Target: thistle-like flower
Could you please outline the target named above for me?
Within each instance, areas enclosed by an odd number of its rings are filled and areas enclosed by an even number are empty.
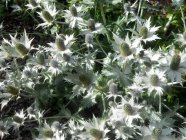
[[[83,121],[80,122],[84,125],[85,131],[85,132],[80,133],[78,136],[83,140],[89,139],[102,140],[108,140],[108,137],[107,139],[106,135],[109,131],[106,127],[106,120],[104,119],[99,119],[94,116],[93,117],[92,121],[89,122]]]
[[[132,60],[134,58],[133,54],[134,56],[135,50],[136,50],[131,41],[129,38],[128,33],[127,35],[125,39],[126,40],[121,39],[120,37],[115,34],[113,34],[114,42],[113,41],[114,50],[121,55],[119,55],[119,58],[121,58],[123,62],[123,58],[125,62],[128,61]]]
[[[75,84],[75,86],[73,88],[73,92],[74,92],[73,96],[78,96],[85,92],[86,90],[88,93],[92,93],[90,92],[92,91],[95,84],[96,77],[96,73],[95,75],[92,70],[86,70],[82,68],[78,67],[77,69],[76,67],[76,72],[78,73],[72,74],[73,73],[68,73],[68,74],[65,78],[65,80],[71,83]]]
[[[48,72],[50,72],[55,75],[59,74],[62,70],[61,68],[61,64],[55,59],[51,59],[49,62],[49,65]]]
[[[143,79],[143,85],[144,83],[143,87],[147,89],[148,91],[149,96],[150,94],[155,93],[154,97],[156,95],[162,96],[160,95],[164,95],[163,94],[164,89],[163,89],[167,82],[165,76],[165,72],[160,71],[159,69],[151,68],[151,70],[147,72],[145,77],[141,79]]]
[[[54,43],[50,42],[52,43],[47,43],[52,47],[47,49],[47,50],[51,52],[53,55],[53,57],[60,61],[63,57],[63,54],[70,55],[73,53],[71,52],[70,48],[73,44],[75,41],[74,35],[73,34],[68,36],[69,35],[65,35],[64,37],[57,34],[56,33],[56,38]]]
[[[135,46],[139,46],[137,45],[140,44],[142,40],[144,43],[152,41],[159,39],[160,39],[155,33],[160,27],[161,26],[155,27],[156,26],[151,27],[151,18],[149,18],[149,19],[144,22],[142,22],[139,18],[138,21],[137,28],[137,32],[131,29],[128,29],[133,32],[135,36],[134,37],[134,42]]]
[[[26,56],[30,50],[31,48],[31,43],[33,40],[32,38],[30,41],[27,35],[26,30],[24,30],[23,37],[22,35],[20,39],[15,38],[17,37],[17,32],[14,37],[11,35],[10,34],[11,39],[10,43],[8,40],[4,39],[4,43],[9,46],[10,47],[8,47],[4,50],[7,51],[8,54],[13,57],[17,57],[20,56],[22,58]],[[14,53],[13,51],[12,49],[14,49]]]
[[[64,18],[65,18],[67,23],[69,23],[69,26],[70,28],[81,27],[83,23],[83,20],[81,16],[83,16],[82,10],[82,6],[75,6],[75,4],[74,4],[68,9],[70,10],[64,10],[65,14],[64,12]]]
[[[57,140],[57,137],[59,140],[59,138],[63,138],[65,137],[60,135],[62,135],[62,131],[60,131],[61,127],[59,123],[60,122],[53,122],[51,126],[45,121],[43,125],[44,126],[38,129],[39,130],[39,134],[38,138],[35,139],[38,140]],[[64,139],[60,139],[62,140]]]
[[[39,14],[40,18],[42,18],[44,22],[44,23],[39,24],[37,27],[37,28],[41,26],[45,27],[44,28],[52,25],[55,20],[56,16],[58,13],[57,9],[56,11],[56,6],[53,4],[45,3],[44,5],[44,9],[40,12],[36,12]]]
[[[119,105],[118,103],[117,106],[112,108],[111,110],[113,119],[116,121],[124,121],[128,126],[132,126],[133,125],[132,123],[134,119],[143,119],[140,116],[140,110],[142,107],[143,106],[134,103],[134,99],[132,98],[128,101],[127,101],[123,98],[122,97],[122,101]]]
[[[94,22],[96,21],[93,19],[88,19],[90,20],[86,21],[85,29],[82,28],[82,34],[98,34],[103,33],[103,27],[101,23]]]
[[[14,129],[18,129],[20,126],[24,125],[24,121],[26,118],[26,117],[23,110],[22,110],[18,113],[17,111],[16,114],[12,117],[14,128]]]
[[[160,64],[160,68],[162,68],[165,72],[166,70],[165,74],[166,72],[167,78],[172,82],[170,83],[175,82],[181,83],[182,79],[182,75],[186,73],[185,71],[186,67],[186,57],[185,50],[181,52],[170,50],[166,55],[165,53],[165,57],[161,59]]]
[[[171,132],[172,130],[168,128],[157,127],[153,125],[149,125],[149,127],[144,127],[141,129],[143,132],[143,139],[141,140],[176,140],[172,135],[171,137]]]
[[[29,7],[27,9],[35,10],[36,8],[40,8],[41,6],[40,7],[41,0],[28,0],[29,3],[25,5],[25,6]]]

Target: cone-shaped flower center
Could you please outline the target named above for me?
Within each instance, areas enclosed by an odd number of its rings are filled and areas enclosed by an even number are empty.
[[[50,66],[54,68],[58,68],[59,67],[59,63],[55,60],[51,60],[50,62]]]
[[[24,120],[24,119],[16,115],[13,116],[13,121],[15,121],[17,123],[22,124]]]
[[[160,137],[162,133],[162,130],[159,128],[154,128],[151,135],[152,139],[153,140],[159,140]]]
[[[142,27],[139,32],[139,35],[144,39],[146,39],[148,36],[148,31],[147,27]]]
[[[180,55],[176,54],[172,57],[172,59],[170,65],[170,69],[172,70],[176,70],[174,71],[178,70],[180,65],[181,59]]]
[[[8,93],[9,93],[15,96],[18,95],[19,91],[19,89],[13,86],[10,85],[6,87]]]
[[[52,22],[53,20],[53,18],[49,12],[45,10],[43,10],[42,13],[42,15],[47,22]]]
[[[37,5],[36,1],[34,0],[29,0],[29,3],[34,7],[38,6]]]
[[[17,52],[22,56],[25,56],[28,52],[29,50],[25,47],[26,46],[21,43],[16,43],[15,47]]]
[[[89,130],[90,135],[92,136],[97,140],[101,140],[103,137],[103,131],[98,130],[98,129],[93,128]]]
[[[45,58],[44,54],[40,53],[37,53],[36,58],[37,63],[41,65],[45,65]]]
[[[91,81],[89,77],[83,74],[79,76],[79,79],[82,84],[86,87],[88,87],[91,83]]]
[[[121,47],[119,47],[121,55],[126,56],[128,56],[132,53],[130,48],[128,44],[124,42],[119,46]]]
[[[52,138],[54,135],[53,131],[49,129],[43,131],[43,136],[47,138]]]
[[[75,6],[71,6],[69,9],[72,15],[75,17],[77,16],[77,10]]]
[[[134,111],[131,105],[127,103],[125,104],[124,105],[124,112],[128,115],[133,115]]]
[[[111,83],[109,87],[109,90],[111,94],[117,94],[118,90],[117,85],[115,83]]]
[[[91,31],[95,31],[95,23],[94,19],[89,19],[88,22],[88,27]]]
[[[60,37],[56,37],[55,42],[56,45],[58,50],[63,51],[65,51],[66,47],[65,48],[64,40]]]
[[[150,76],[150,82],[152,86],[157,86],[159,82],[159,77],[155,74],[154,74]]]

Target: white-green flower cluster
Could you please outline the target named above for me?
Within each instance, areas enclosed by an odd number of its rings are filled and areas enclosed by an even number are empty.
[[[56,0],[29,0],[24,2],[22,10],[26,13],[30,13],[29,17],[33,19],[34,32],[29,28],[22,29],[23,33],[16,31],[8,36],[3,29],[0,33],[1,40],[0,49],[0,98],[1,112],[8,112],[8,117],[2,113],[0,124],[0,138],[7,137],[12,134],[12,128],[17,134],[18,139],[21,139],[22,131],[27,128],[33,134],[31,139],[40,140],[152,140],[182,140],[186,139],[186,129],[183,125],[185,121],[185,116],[178,113],[178,106],[170,107],[169,104],[173,104],[175,97],[168,94],[175,88],[185,89],[184,85],[186,72],[186,33],[184,29],[181,33],[174,32],[172,42],[166,42],[165,36],[161,35],[163,26],[158,22],[155,21],[153,16],[146,16],[143,12],[146,1],[135,1],[107,0],[100,1],[98,0],[73,0],[66,4]],[[5,20],[2,25],[6,27]],[[111,10],[115,15],[111,15]],[[178,34],[177,38],[174,34]]]

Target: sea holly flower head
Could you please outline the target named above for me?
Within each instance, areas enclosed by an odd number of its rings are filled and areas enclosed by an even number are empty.
[[[4,43],[8,45],[9,45],[10,48],[9,49],[7,48],[9,50],[4,50],[7,51],[9,53],[13,52],[11,53],[13,54],[9,54],[14,57],[20,56],[22,58],[26,56],[29,52],[32,46],[31,45],[31,44],[33,40],[33,39],[30,40],[27,35],[26,30],[24,30],[23,37],[22,35],[20,39],[17,39],[17,32],[14,37],[11,35],[10,34],[11,41],[9,41],[5,39],[4,38]],[[12,50],[13,48],[15,51],[14,53]]]
[[[37,8],[41,8],[41,5],[40,7],[41,0],[28,0],[29,3],[25,5],[25,6],[29,7],[27,9],[35,10]]]
[[[160,27],[161,26],[155,27],[156,26],[151,27],[151,17],[149,17],[149,19],[145,21],[143,21],[140,19],[136,20],[138,21],[137,28],[137,32],[131,29],[128,29],[133,32],[135,36],[134,37],[134,44],[137,45],[141,43],[142,40],[144,43],[153,41],[159,39],[161,39],[155,34],[156,32]]]
[[[70,47],[74,44],[75,40],[74,35],[72,34],[68,36],[68,35],[63,36],[61,35],[56,34],[55,42],[47,43],[52,47],[47,49],[46,50],[50,51],[53,55],[54,58],[61,60],[61,59],[63,56],[63,54],[67,54],[71,55],[72,53],[70,49]]]
[[[40,18],[42,18],[44,22],[44,23],[39,24],[37,27],[37,28],[41,26],[45,27],[44,28],[52,25],[55,20],[57,13],[58,15],[58,10],[57,12],[55,4],[44,3],[44,9],[40,12],[36,12],[39,14]]]
[[[62,133],[63,132],[58,130],[62,128],[59,128],[60,126],[59,122],[53,122],[51,126],[45,121],[43,125],[43,127],[39,128],[38,127],[39,133],[38,139],[37,137],[36,140],[44,140],[42,139],[49,140],[56,140],[56,138],[60,138],[58,137],[63,138],[63,136],[61,137]],[[59,127],[56,127],[56,123],[58,126]]]
[[[119,57],[120,59],[124,59],[126,61],[132,60],[134,58],[133,54],[134,55],[136,48],[135,50],[135,45],[134,47],[127,33],[126,37],[125,40],[124,40],[117,35],[115,34],[113,34],[114,42],[113,41],[114,50],[121,55]]]
[[[97,23],[94,19],[91,18],[85,22],[86,26],[85,24],[85,30],[82,26],[82,30],[81,28],[82,32],[81,34],[99,34],[104,33],[102,24],[101,23]]]
[[[112,114],[112,117],[116,119],[114,120],[123,121],[129,126],[130,126],[134,125],[132,124],[134,119],[143,119],[140,116],[140,110],[142,107],[142,106],[135,103],[134,104],[134,100],[132,97],[129,101],[125,100],[122,96],[122,100],[120,104],[117,104],[117,106],[112,108],[111,110]]]
[[[161,59],[160,64],[160,68],[161,68],[167,72],[165,72],[166,74],[169,81],[170,79],[170,82],[176,82],[181,83],[182,79],[182,75],[185,74],[186,62],[186,57],[185,50],[184,50],[181,52],[175,50],[171,50],[167,53],[166,53],[165,57]]]
[[[177,140],[172,136],[171,135],[172,130],[168,128],[157,127],[153,125],[149,125],[148,127],[142,127],[142,130],[141,128],[143,135],[143,139],[141,140]]]
[[[83,21],[82,17],[83,15],[82,6],[75,6],[75,4],[74,4],[68,8],[70,9],[68,10],[64,10],[65,14],[64,12],[64,18],[65,18],[67,23],[69,23],[69,27],[71,28],[80,27],[83,25]]]
[[[160,71],[159,69],[156,69],[152,67],[150,71],[146,72],[146,76],[143,78],[144,86],[142,86],[148,90],[148,93],[149,95],[153,93],[154,91],[155,93],[155,95],[159,95],[159,96],[163,95],[163,91],[164,91],[163,87],[166,86],[167,81],[165,77],[165,72]]]
[[[106,120],[104,118],[100,118],[100,119],[95,117],[94,115],[92,121],[86,122],[87,121],[82,121],[80,122],[84,125],[85,131],[85,132],[80,133],[79,136],[82,140],[90,139],[103,140],[108,140],[108,137],[107,139],[106,135],[109,131],[106,127]]]
[[[18,113],[17,111],[16,114],[12,117],[14,128],[17,129],[21,126],[24,125],[24,121],[27,117],[25,115],[23,110],[22,110]]]

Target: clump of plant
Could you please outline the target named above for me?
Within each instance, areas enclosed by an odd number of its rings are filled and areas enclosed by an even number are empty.
[[[164,7],[166,16],[162,16],[160,10],[155,7],[147,1],[143,0],[136,1],[116,0],[105,0],[101,1],[97,0],[76,0],[72,1],[67,4],[51,0],[25,0],[24,3],[13,2],[13,15],[24,13],[29,18],[33,21],[34,32],[30,31],[28,27],[23,27],[23,33],[17,32],[6,34],[6,22],[2,21],[0,28],[0,34],[2,37],[0,49],[0,71],[1,75],[0,80],[0,102],[2,114],[0,124],[0,135],[1,139],[10,139],[11,135],[17,139],[24,138],[22,133],[26,128],[28,133],[33,137],[29,139],[44,140],[106,140],[110,139],[123,140],[184,140],[186,136],[185,117],[184,111],[185,107],[184,100],[184,96],[186,68],[186,49],[185,51],[186,37],[185,33],[186,29],[183,1],[173,1],[169,9]],[[20,102],[26,103],[19,107]],[[12,111],[6,113],[7,109]],[[9,6],[12,4],[6,1]],[[180,100],[177,104],[174,102]]]

